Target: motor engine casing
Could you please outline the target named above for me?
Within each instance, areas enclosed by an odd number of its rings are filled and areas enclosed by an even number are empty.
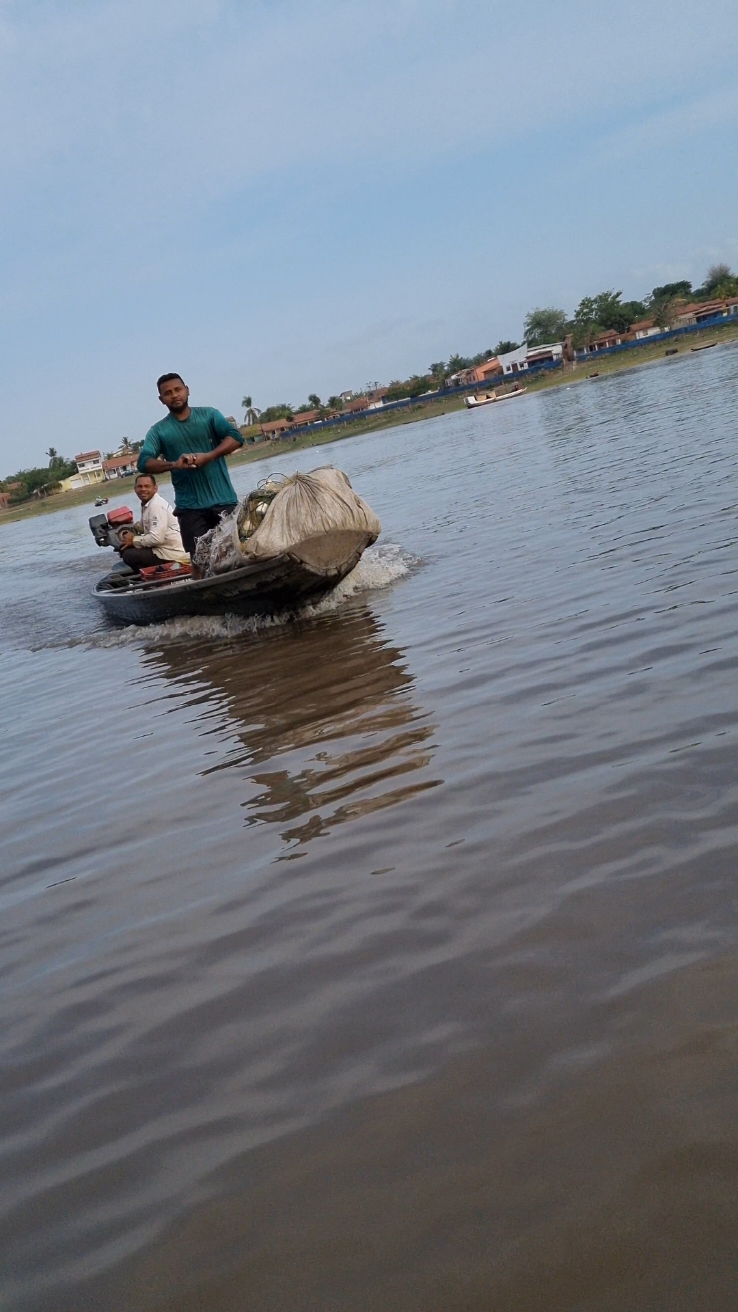
[[[127,507],[121,507],[111,511],[107,514],[100,514],[89,518],[90,529],[98,546],[118,549],[121,545],[117,530],[134,522],[133,512]]]

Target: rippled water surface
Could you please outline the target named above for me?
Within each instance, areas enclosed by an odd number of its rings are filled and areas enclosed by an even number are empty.
[[[383,519],[383,536],[335,598],[288,622],[176,622],[151,631],[108,629],[88,594],[105,561],[85,526],[90,507],[0,527],[1,872],[0,877],[0,1302],[10,1310],[212,1312],[683,1312],[736,1305],[738,907],[735,900],[738,815],[738,349],[721,348],[480,411],[408,425],[298,455],[282,469],[338,463]],[[266,462],[234,471],[241,492],[272,468]]]

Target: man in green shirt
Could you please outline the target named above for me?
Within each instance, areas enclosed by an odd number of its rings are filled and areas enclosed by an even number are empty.
[[[154,475],[170,471],[176,499],[175,509],[185,549],[192,555],[198,538],[216,525],[223,514],[229,512],[237,503],[237,497],[228,473],[225,457],[243,445],[242,435],[216,408],[189,406],[189,389],[178,374],[169,373],[161,376],[157,382],[159,397],[170,413],[148,431],[137,461],[138,471]]]

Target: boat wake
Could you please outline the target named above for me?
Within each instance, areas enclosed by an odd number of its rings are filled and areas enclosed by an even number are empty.
[[[408,574],[420,562],[397,544],[384,544],[367,549],[355,569],[327,595],[314,603],[308,603],[296,610],[269,617],[241,617],[236,615],[179,617],[158,624],[145,626],[131,625],[121,629],[99,631],[87,637],[87,645],[102,647],[166,643],[202,638],[218,641],[285,625],[300,619],[312,618],[336,611],[349,598],[357,594],[382,589]]]

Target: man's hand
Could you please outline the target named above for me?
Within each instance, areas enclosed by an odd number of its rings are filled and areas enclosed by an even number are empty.
[[[134,543],[134,533],[129,529],[119,530],[118,534],[121,550],[127,549],[133,547]]]
[[[168,467],[174,470],[179,470],[192,469],[196,468],[196,456],[192,453],[183,453],[177,460]]]

